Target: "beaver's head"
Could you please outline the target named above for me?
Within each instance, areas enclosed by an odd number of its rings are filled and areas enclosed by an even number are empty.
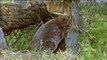
[[[70,29],[71,24],[72,22],[70,16],[59,16],[58,18],[54,18],[57,20],[56,23],[60,29],[65,31],[69,29]]]

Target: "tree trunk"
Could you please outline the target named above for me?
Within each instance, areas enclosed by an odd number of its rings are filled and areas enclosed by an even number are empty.
[[[4,34],[1,27],[0,28],[0,50],[8,48],[8,47],[5,40],[4,35]]]
[[[78,50],[78,38],[79,34],[78,30],[79,20],[79,9],[78,2],[73,2],[75,3],[70,3],[70,7],[72,8],[72,19],[73,23],[71,27],[69,32],[68,33],[66,42],[68,50],[70,49],[70,51],[72,47],[72,50],[75,54]]]

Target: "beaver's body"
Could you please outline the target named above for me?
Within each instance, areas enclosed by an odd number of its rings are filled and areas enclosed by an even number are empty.
[[[62,51],[64,47],[65,50],[65,40],[67,33],[68,29],[69,30],[71,22],[68,16],[62,16],[55,18],[47,22],[40,27],[37,31],[30,43],[28,49],[31,50],[33,48],[40,48],[42,44],[43,48],[44,49],[51,48],[49,49],[53,50],[54,53],[57,49],[61,48]],[[43,42],[43,44],[40,43]]]

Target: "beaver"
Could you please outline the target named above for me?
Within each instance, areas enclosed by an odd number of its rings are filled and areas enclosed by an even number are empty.
[[[71,21],[69,17],[70,16],[61,16],[54,18],[50,20],[44,24],[40,26],[40,27],[36,32],[32,40],[31,40],[27,49],[30,50],[34,49],[32,48],[37,48],[37,49],[41,47],[41,45],[43,49],[51,49],[53,53],[54,52],[57,52],[58,49],[63,50],[65,50],[65,45],[66,47],[65,43],[65,39],[67,35],[68,31],[69,30],[71,25]],[[42,45],[41,43],[42,41]]]

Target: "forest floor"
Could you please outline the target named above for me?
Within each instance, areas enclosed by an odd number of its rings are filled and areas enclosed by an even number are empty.
[[[53,59],[53,55],[50,51],[46,51],[42,52],[38,51],[39,52],[34,51],[28,52],[30,51],[24,52],[23,51],[26,47],[28,43],[29,42],[26,42],[27,39],[31,39],[29,38],[27,38],[26,34],[24,34],[24,38],[22,38],[21,42],[17,43],[17,44],[14,48],[14,49],[19,51],[15,52],[10,49],[4,51],[0,51],[1,52],[0,56],[0,60],[69,60],[71,57],[72,59],[76,57],[77,60],[106,60],[107,58],[107,5],[90,6],[88,6],[82,5],[80,8],[80,14],[81,14],[83,15],[79,17],[81,18],[80,20],[82,21],[81,24],[83,31],[80,35],[79,40],[78,44],[79,43],[80,52],[78,56],[77,55],[73,55],[71,51],[67,52],[69,51],[62,52],[58,52],[54,58]],[[10,48],[14,47],[12,45],[13,42],[12,42],[15,38],[10,39],[12,38],[9,36],[6,37],[8,45],[13,47],[10,47]],[[31,35],[28,33],[27,33],[27,34]],[[20,43],[23,42],[25,43]],[[13,36],[12,34],[11,36]]]

